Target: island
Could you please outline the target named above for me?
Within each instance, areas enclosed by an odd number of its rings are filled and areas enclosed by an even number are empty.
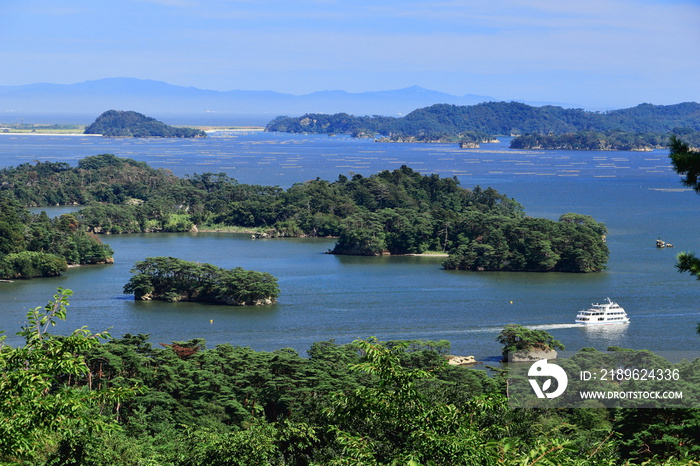
[[[502,352],[502,362],[533,362],[542,359],[556,359],[557,355],[556,349],[564,350],[565,346],[560,341],[555,339],[547,331],[530,329],[520,325],[514,324],[510,324],[505,326],[501,332],[497,335],[496,340],[503,345]]]
[[[189,301],[240,306],[247,305],[267,305],[275,303],[279,293],[279,289],[276,278],[268,273],[246,270],[240,267],[225,269],[206,263],[191,262],[172,257],[152,257],[136,263],[130,271],[134,274],[124,288],[124,294],[133,294],[136,300],[163,300],[169,302]]]
[[[174,127],[166,124],[155,119],[134,111],[128,111],[108,110],[97,117],[95,121],[85,129],[84,134],[99,134],[106,137],[135,137],[139,138],[146,137],[180,138],[197,138],[206,137],[206,133],[200,129],[181,127]]]
[[[636,151],[640,152],[651,151],[655,149],[662,149],[668,146],[669,134],[614,131],[599,132],[595,131],[580,131],[575,133],[549,134],[534,133],[516,136],[511,140],[510,148],[515,149],[540,150],[585,150],[592,151],[596,150],[615,151]],[[694,132],[685,136],[693,136],[692,140],[700,140],[700,133]]]
[[[338,240],[331,252],[335,254],[378,256],[438,252],[449,255],[443,268],[476,271],[528,271],[595,272],[603,270],[610,254],[604,240],[607,228],[588,216],[566,213],[558,221],[526,217],[522,204],[491,188],[463,188],[456,177],[441,177],[436,174],[424,175],[404,165],[392,171],[387,170],[365,177],[357,173],[351,178],[341,174],[334,182],[318,179],[295,184],[286,190],[279,187],[241,184],[224,173],[202,173],[179,178],[167,170],[153,169],[143,162],[104,154],[80,160],[76,169],[62,163],[36,162],[0,170],[0,191],[26,205],[86,204],[75,216],[81,229],[90,234],[210,231],[240,231],[270,237],[332,237]]]
[[[488,102],[469,106],[439,104],[417,109],[401,117],[373,116],[356,116],[345,113],[329,114],[307,114],[297,117],[279,116],[268,123],[265,131],[297,133],[343,134],[359,137],[379,136],[377,142],[443,142],[459,143],[462,148],[475,148],[481,143],[495,141],[495,136],[516,136],[512,148],[612,150],[648,150],[667,147],[670,134],[680,135],[694,147],[700,143],[700,103],[690,102],[666,106],[660,105],[642,104],[632,108],[597,112],[551,106],[537,107],[518,102]]]

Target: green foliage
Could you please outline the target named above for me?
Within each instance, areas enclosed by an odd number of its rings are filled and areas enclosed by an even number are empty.
[[[375,386],[361,387],[351,392],[339,393],[328,411],[329,422],[334,426],[335,440],[342,449],[344,456],[365,464],[388,464],[412,461],[422,462],[433,461],[438,464],[456,464],[469,452],[473,457],[477,455],[477,434],[468,423],[462,423],[458,410],[449,405],[432,405],[419,388],[419,381],[433,377],[428,370],[407,368],[400,364],[401,355],[409,344],[397,343],[389,347],[381,344],[375,339],[353,342],[363,354],[363,361],[351,368],[375,377],[378,382]]]
[[[670,150],[669,156],[675,171],[679,174],[686,176],[681,181],[683,185],[693,188],[696,192],[700,193],[700,184],[699,180],[700,172],[700,150],[692,148],[679,137],[675,135],[671,137],[669,146]]]
[[[635,133],[616,130],[603,132],[593,131],[579,131],[575,133],[551,134],[532,133],[518,136],[512,139],[510,146],[513,149],[551,149],[574,150],[607,150],[636,151],[666,148],[668,141],[668,133]]]
[[[111,154],[101,154],[82,159],[78,162],[78,166],[74,168],[65,163],[42,162],[26,163],[17,166],[0,169],[0,191],[9,194],[23,205],[32,206],[87,204],[91,202],[114,203],[125,203],[133,199],[141,199],[155,192],[172,188],[178,179],[168,170],[150,168],[146,163],[118,157]]]
[[[404,364],[408,342],[381,343],[374,339],[353,342],[363,355],[361,362],[350,368],[371,376],[375,382],[350,391],[338,392],[326,412],[326,419],[333,435],[330,439],[332,452],[322,459],[322,464],[486,464],[578,464],[612,464],[616,461],[614,449],[603,447],[611,434],[604,419],[600,431],[593,435],[586,431],[584,423],[597,421],[584,416],[580,419],[581,427],[577,435],[588,436],[586,444],[576,445],[571,440],[571,431],[578,428],[576,416],[560,416],[536,411],[510,408],[502,395],[492,392],[487,395],[472,395],[467,401],[457,404],[434,398],[429,382],[437,381],[444,371],[444,358],[438,366],[408,367]]]
[[[93,334],[84,326],[66,337],[58,337],[48,331],[60,320],[65,320],[69,297],[73,292],[59,288],[58,292],[46,306],[30,310],[27,315],[28,324],[17,334],[24,337],[26,345],[16,348],[0,345],[0,459],[13,462],[27,459],[43,454],[78,431],[92,432],[114,427],[114,420],[106,416],[96,416],[97,409],[118,402],[133,393],[133,389],[119,389],[99,390],[83,385],[89,373],[84,357],[85,353],[99,344],[97,339],[110,337],[106,332]]]
[[[365,135],[377,133],[387,135],[396,140],[404,140],[409,136],[416,140],[444,140],[470,133],[507,135],[528,133],[553,134],[588,132],[573,138],[590,139],[586,144],[599,137],[590,138],[593,132],[605,133],[608,138],[618,139],[620,143],[635,147],[636,141],[624,141],[628,136],[618,132],[645,133],[658,133],[652,138],[658,138],[681,127],[693,131],[700,131],[699,104],[692,102],[666,106],[643,104],[633,108],[609,111],[603,113],[549,106],[535,107],[516,102],[490,102],[469,106],[438,104],[416,110],[400,118],[376,116],[355,117],[344,113],[333,115],[309,114],[298,117],[277,117],[267,125],[266,131],[349,134]]]
[[[229,270],[219,268],[213,265],[191,262],[171,257],[154,257],[137,262],[131,270],[134,275],[124,287],[124,294],[134,294],[136,299],[159,299],[172,302],[179,301],[198,301],[237,305],[248,305],[275,302],[279,292],[276,278],[267,273],[245,270],[239,267]]]
[[[253,425],[246,429],[220,434],[199,430],[191,431],[185,441],[186,454],[187,460],[175,464],[189,464],[238,466],[284,464],[281,460],[279,450],[275,442],[278,432],[276,428],[270,424],[262,423]]]
[[[634,461],[643,461],[656,460],[663,458],[691,459],[700,457],[700,409],[658,409],[619,409],[615,419],[615,430],[622,434],[619,442],[621,455]]]
[[[0,258],[0,277],[8,279],[46,277],[58,276],[62,272],[67,269],[66,260],[62,257],[41,252],[29,251],[23,251],[18,253],[7,254]]]
[[[18,202],[4,196],[0,196],[0,254],[15,253],[23,251],[26,247],[26,241],[24,237],[24,228],[28,215],[28,211],[21,206]]]
[[[558,223],[543,219],[525,218],[521,204],[492,189],[477,186],[472,190],[461,187],[457,179],[421,174],[406,166],[370,176],[339,177],[334,183],[318,179],[294,185],[285,191],[278,187],[243,185],[223,174],[206,173],[178,179],[166,172],[152,169],[133,161],[105,154],[81,160],[78,171],[61,167],[66,192],[79,192],[85,199],[100,200],[80,210],[74,221],[93,233],[119,233],[173,231],[190,231],[198,224],[255,228],[271,236],[338,236],[333,253],[366,255],[393,254],[415,254],[433,250],[453,254],[444,264],[448,269],[592,272],[603,270],[609,253],[602,239],[606,228],[589,217],[567,214]],[[8,181],[5,185],[15,191],[39,169],[37,164],[5,171]],[[46,178],[39,177],[37,193],[51,192],[48,188],[56,182],[54,170]]]
[[[532,330],[520,325],[510,324],[503,329],[495,339],[504,346],[502,352],[504,360],[508,359],[508,353],[519,351],[548,351],[556,349],[565,349],[564,345],[550,334],[543,330]]]
[[[700,259],[696,257],[693,253],[686,252],[682,252],[677,255],[677,262],[676,267],[679,272],[687,272],[694,276],[700,281]]]
[[[95,121],[85,129],[84,134],[99,134],[110,137],[170,137],[183,138],[206,137],[206,134],[201,130],[190,128],[178,128],[167,125],[155,119],[133,111],[124,111],[108,110],[97,117]]]
[[[71,214],[65,214],[57,219],[51,219],[44,213],[36,215],[32,214],[13,200],[0,196],[0,271],[0,279],[14,279],[57,276],[66,269],[68,264],[89,264],[107,262],[114,252],[109,246],[105,245],[95,236],[82,231],[78,222]]]
[[[511,218],[484,213],[473,212],[457,220],[455,229],[458,233],[454,236],[452,254],[442,265],[448,269],[475,270],[514,270],[578,272],[595,272],[603,270],[610,254],[605,242],[605,234],[607,230],[604,224],[598,223],[590,217],[577,214],[564,214],[557,223],[547,219],[525,218]]]
[[[15,349],[3,345],[0,354],[0,462],[18,464],[222,464],[339,465],[350,464],[484,464],[616,465],[620,464],[687,464],[699,454],[697,410],[610,410],[595,408],[567,410],[521,409],[509,406],[500,377],[490,378],[482,371],[445,365],[448,341],[395,341],[382,343],[373,338],[341,346],[332,341],[314,343],[305,359],[289,348],[266,352],[224,344],[208,350],[200,339],[153,347],[147,334],[129,335],[100,344],[85,327],[64,338],[48,333],[57,320],[64,319],[70,291],[61,290],[46,307],[31,310],[22,334],[26,346]],[[696,362],[681,362],[683,378],[693,385],[698,378]],[[625,351],[623,357],[641,364],[654,356],[650,352]],[[539,334],[535,340],[558,348],[559,343]],[[518,334],[520,343],[534,340]]]
[[[696,192],[700,194],[700,151],[696,149],[691,149],[689,145],[678,137],[672,136],[670,143],[670,152],[669,156],[675,171],[679,174],[686,176],[681,181],[684,185],[693,188]],[[694,276],[700,281],[700,259],[693,252],[682,252],[677,255],[677,260],[676,267],[680,273],[687,272]],[[698,334],[700,334],[700,324],[698,324]]]

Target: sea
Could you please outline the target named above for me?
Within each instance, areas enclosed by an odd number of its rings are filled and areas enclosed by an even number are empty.
[[[547,331],[573,351],[589,346],[603,351],[610,346],[659,351],[693,351],[700,347],[697,325],[700,320],[700,281],[675,269],[676,253],[700,248],[700,196],[682,185],[669,163],[668,150],[632,152],[510,150],[508,138],[473,149],[461,149],[455,144],[389,143],[339,136],[234,131],[214,133],[203,139],[116,139],[78,135],[64,136],[0,134],[0,168],[38,161],[60,161],[74,165],[83,157],[105,153],[131,158],[182,176],[197,173],[225,173],[242,183],[287,187],[317,178],[333,181],[340,175],[368,175],[406,165],[422,173],[457,178],[464,187],[491,187],[522,203],[528,216],[554,219],[567,212],[586,214],[607,225],[610,256],[606,271],[593,274],[447,271],[441,268],[442,258],[398,256],[356,257],[323,254],[334,246],[333,239],[252,239],[249,234],[205,233],[109,235],[101,238],[115,250],[115,264],[71,268],[60,277],[0,283],[0,330],[5,330],[8,344],[22,343],[16,332],[25,324],[27,310],[45,305],[59,287],[73,290],[67,320],[53,329],[61,334],[86,325],[94,332],[108,329],[112,336],[146,333],[154,345],[203,337],[208,347],[226,343],[267,351],[290,347],[303,355],[316,340],[346,343],[373,335],[381,340],[450,340],[452,354],[472,355],[481,361],[497,361],[501,349],[495,338],[505,325],[516,324]],[[238,266],[271,273],[278,278],[281,291],[278,303],[272,306],[236,307],[188,303],[138,302],[122,292],[135,262],[151,256],[173,256],[229,268]],[[626,325],[591,328],[573,324],[577,311],[609,297],[625,308],[632,321]],[[61,206],[42,209],[54,216],[76,208]],[[657,238],[672,244],[672,248],[656,249]]]

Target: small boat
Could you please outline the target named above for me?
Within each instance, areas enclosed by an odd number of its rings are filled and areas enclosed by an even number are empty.
[[[606,302],[599,304],[592,304],[590,309],[579,311],[576,317],[575,323],[587,325],[616,324],[622,324],[629,323],[630,320],[624,309],[617,304],[611,301],[609,297]]]

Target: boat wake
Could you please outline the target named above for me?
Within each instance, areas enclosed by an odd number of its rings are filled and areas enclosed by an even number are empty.
[[[439,333],[450,334],[461,334],[484,333],[492,333],[497,334],[501,332],[505,326],[493,327],[487,327],[457,330],[442,331]],[[569,323],[567,324],[548,324],[526,325],[522,326],[531,330],[551,330],[573,328],[583,327],[586,325],[573,323]]]
[[[569,323],[567,324],[552,324],[530,325],[523,326],[531,330],[549,330],[562,329],[571,328],[584,327],[584,324]]]

